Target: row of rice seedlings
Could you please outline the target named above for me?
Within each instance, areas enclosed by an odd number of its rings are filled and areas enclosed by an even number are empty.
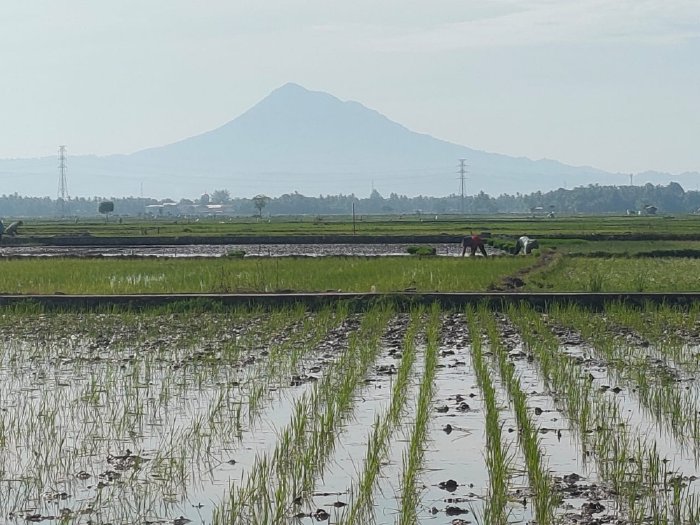
[[[607,373],[610,378],[634,391],[640,406],[655,420],[661,431],[669,431],[679,444],[691,447],[697,461],[700,456],[700,415],[697,410],[700,405],[700,394],[697,389],[687,389],[673,378],[664,377],[664,373],[650,361],[644,350],[610,335],[605,320],[598,316],[591,316],[579,307],[562,307],[556,306],[549,310],[552,321],[574,328],[593,344],[593,351],[606,362]]]
[[[255,378],[248,392],[248,410],[249,422],[252,426],[262,407],[261,402],[264,396],[268,395],[272,387],[277,387],[283,379],[288,379],[296,370],[300,360],[319,344],[332,328],[343,322],[347,316],[348,310],[346,305],[342,305],[336,309],[327,307],[317,314],[310,317],[302,308],[301,313],[301,325],[286,338],[278,343],[270,345],[267,356],[260,372],[255,374]]]
[[[416,346],[415,339],[420,326],[423,313],[422,308],[413,311],[402,345],[402,358],[394,380],[389,405],[382,415],[376,414],[371,434],[368,439],[366,453],[360,477],[350,490],[351,502],[349,509],[338,522],[345,524],[367,523],[372,521],[373,514],[372,510],[373,495],[382,465],[387,456],[390,436],[399,423],[404,412],[408,398],[411,376],[416,359]]]
[[[273,386],[277,388],[284,378],[295,372],[300,359],[312,351],[334,325],[343,321],[347,313],[347,309],[342,307],[337,310],[326,308],[316,316],[309,316],[303,311],[293,312],[294,324],[298,319],[297,314],[304,318],[297,329],[292,329],[288,338],[270,346],[269,353],[262,365],[254,369],[244,385],[239,385],[236,392],[232,392],[227,384],[222,384],[218,390],[218,395],[209,406],[207,420],[200,426],[195,419],[190,427],[179,433],[180,439],[168,441],[168,447],[160,446],[152,464],[157,465],[160,459],[166,459],[177,453],[180,447],[192,448],[193,443],[199,445],[192,455],[192,460],[197,460],[201,455],[200,449],[207,450],[231,446],[233,437],[241,438],[243,413],[247,412],[249,424],[258,416],[271,400],[269,393]],[[232,428],[231,410],[228,410],[231,397],[236,395],[238,399],[235,412],[235,427]],[[247,404],[243,402],[246,389],[248,393]],[[284,324],[289,327],[289,323]]]
[[[666,304],[647,303],[641,308],[618,302],[606,305],[605,315],[615,324],[633,330],[650,341],[659,356],[666,358],[670,357],[674,365],[689,373],[694,374],[699,370],[698,352],[696,344],[689,345],[684,341],[684,337],[697,337],[698,327],[697,322],[700,305],[694,304],[687,308],[682,308]]]
[[[396,522],[402,525],[410,525],[419,523],[418,512],[420,497],[420,490],[417,479],[423,461],[430,417],[430,410],[433,400],[436,386],[434,381],[438,364],[438,351],[440,340],[440,308],[434,304],[432,308],[426,332],[426,348],[424,358],[424,368],[419,390],[414,423],[410,434],[408,450],[403,454],[403,468],[401,480],[401,510]]]
[[[174,416],[169,399],[187,399],[173,393],[160,397],[161,408],[154,406],[150,386],[142,387],[153,383],[164,385],[172,382],[174,373],[171,369],[163,376],[160,371],[161,367],[155,367],[152,353],[144,353],[125,374],[120,370],[119,361],[73,362],[74,370],[65,375],[80,384],[84,366],[93,371],[82,382],[87,385],[88,391],[71,389],[66,386],[53,390],[50,385],[38,384],[35,389],[39,398],[31,403],[10,401],[2,406],[15,405],[21,410],[10,410],[10,417],[4,418],[5,442],[11,441],[13,447],[32,451],[39,442],[42,452],[32,457],[43,457],[42,461],[33,463],[38,470],[32,475],[33,466],[23,467],[24,458],[13,462],[13,469],[35,477],[40,488],[45,486],[43,479],[70,479],[78,470],[91,469],[85,458],[106,457],[106,450],[123,450],[125,438],[138,444],[146,433],[158,428],[156,420]],[[34,372],[51,377],[54,361],[33,363]],[[188,408],[184,405],[174,411],[175,414],[197,413],[202,404]],[[192,426],[195,434],[201,433],[202,424],[198,419]],[[74,449],[75,453],[65,454],[66,446]],[[62,458],[63,464],[57,466],[54,457]],[[201,381],[199,382],[198,397],[203,394]],[[155,417],[156,426],[146,422]],[[46,411],[45,402],[53,409]],[[188,443],[196,443],[196,440],[183,440]],[[20,387],[10,389],[17,391],[25,387]],[[22,381],[30,385],[31,381]],[[187,395],[187,388],[182,392]],[[206,402],[206,395],[201,401]]]
[[[545,380],[552,390],[558,393],[563,404],[563,411],[578,430],[584,459],[589,453],[594,457],[599,477],[609,483],[612,491],[623,505],[630,523],[642,523],[647,517],[658,523],[679,512],[686,516],[697,511],[669,495],[668,490],[674,487],[677,476],[660,457],[655,443],[631,433],[621,415],[619,405],[600,390],[592,387],[592,382],[582,374],[578,362],[570,356],[559,351],[558,341],[541,316],[528,307],[522,305],[517,309],[512,307],[509,313],[510,318],[519,328],[524,341],[539,365]]]
[[[175,429],[170,440],[156,448],[161,452],[146,466],[153,477],[160,480],[161,490],[167,493],[184,493],[186,486],[176,486],[174,479],[182,483],[187,482],[189,487],[197,484],[202,476],[211,472],[223,459],[218,459],[219,454],[215,452],[215,457],[210,457],[211,451],[225,449],[230,450],[241,431],[227,433],[218,431],[230,424],[231,417],[227,417],[227,410],[220,414],[219,420],[214,425],[210,417],[207,421],[203,414],[186,426]],[[296,337],[302,326],[298,321],[287,322],[280,325],[287,328],[284,332],[291,332],[291,338]],[[210,408],[216,403],[220,403],[223,396],[230,403],[230,397],[219,389],[217,398],[208,397],[210,402],[204,403],[203,408],[209,407],[209,413],[215,412]],[[261,376],[268,367],[264,365],[251,369],[251,374],[258,377],[257,382],[267,382]],[[323,322],[317,326],[311,325],[312,330],[306,330],[318,333],[327,323]],[[230,389],[230,386],[225,381],[215,386]],[[239,411],[242,404],[240,396],[237,406]],[[265,345],[265,340],[260,340],[255,344]],[[192,367],[192,372],[196,372],[201,366]],[[303,324],[304,330],[311,328],[308,324]],[[261,362],[267,363],[270,355]]]
[[[527,396],[521,388],[519,379],[515,371],[515,367],[507,358],[508,354],[502,343],[500,330],[492,313],[482,306],[478,312],[479,325],[485,328],[490,344],[490,348],[497,361],[497,368],[502,381],[505,386],[516,417],[518,428],[518,441],[524,457],[530,487],[532,491],[536,522],[541,525],[546,525],[554,522],[555,510],[562,500],[553,491],[553,482],[546,465],[539,438],[539,430],[533,422],[527,408]]]
[[[261,364],[250,371],[249,377],[234,389],[227,383],[219,383],[207,408],[208,419],[199,423],[197,419],[192,420],[190,425],[180,430],[177,434],[178,439],[170,439],[165,442],[166,446],[158,446],[158,451],[150,465],[156,467],[170,458],[179,454],[182,448],[187,450],[186,456],[201,465],[203,451],[211,450],[230,449],[235,443],[235,439],[241,439],[244,428],[242,420],[246,412],[249,425],[273,399],[268,393],[275,388],[280,393],[279,385],[283,383],[285,377],[295,371],[300,359],[312,351],[334,325],[343,321],[347,311],[344,307],[336,311],[328,307],[316,316],[309,316],[302,310],[289,311],[286,315],[291,315],[291,319],[282,324],[287,333],[286,337],[269,346],[268,354]],[[235,409],[231,410],[232,402]]]
[[[320,418],[314,421],[309,433],[310,439],[305,445],[303,441],[298,442],[301,459],[286,472],[286,476],[292,480],[289,485],[295,487],[290,494],[301,494],[308,498],[315,486],[317,477],[322,471],[328,459],[333,452],[339,432],[328,432],[329,429],[343,428],[357,400],[357,391],[363,383],[368,371],[379,355],[380,346],[379,341],[391,314],[390,310],[382,308],[375,314],[370,312],[366,315],[378,315],[377,319],[368,324],[365,344],[350,340],[350,350],[356,345],[361,354],[353,359],[348,352],[342,356],[339,367],[334,367],[332,371],[333,375],[323,376],[319,390],[323,395],[312,396],[307,408],[311,414],[320,414]],[[342,386],[337,393],[333,393],[334,385]]]
[[[244,321],[253,318],[262,318],[261,309],[234,308],[221,313],[196,312],[197,323],[191,323],[193,315],[189,313],[155,313],[161,310],[146,310],[140,311],[126,310],[114,313],[97,311],[24,313],[8,307],[3,307],[1,317],[0,330],[7,331],[7,335],[11,337],[20,333],[26,334],[30,339],[43,338],[50,334],[51,340],[79,339],[94,340],[98,338],[113,343],[119,341],[137,343],[141,341],[144,335],[153,335],[165,327],[171,335],[191,335],[201,341],[223,319]],[[80,329],[76,331],[76,323],[80,323]],[[176,330],[186,325],[187,330]],[[46,327],[51,330],[42,330]]]
[[[508,521],[508,514],[507,509],[509,486],[509,474],[512,469],[513,458],[505,444],[502,434],[502,423],[499,416],[499,409],[496,398],[496,391],[492,382],[488,366],[483,353],[481,331],[476,310],[470,306],[466,311],[468,328],[471,335],[471,347],[470,358],[476,377],[478,386],[482,394],[485,411],[486,446],[486,462],[489,474],[489,492],[484,508],[483,521],[484,525],[505,525]]]
[[[355,393],[378,354],[381,334],[391,314],[389,309],[381,307],[371,310],[365,315],[358,331],[352,334],[347,351],[330,367],[320,381],[315,383],[311,393],[303,395],[295,405],[291,421],[279,435],[277,445],[272,453],[259,455],[244,484],[231,486],[229,498],[216,508],[213,515],[213,524],[234,523],[280,523],[287,519],[292,500],[298,497],[308,497],[313,487],[315,478],[323,469],[327,458],[333,450],[339,430],[350,415],[355,399]]]

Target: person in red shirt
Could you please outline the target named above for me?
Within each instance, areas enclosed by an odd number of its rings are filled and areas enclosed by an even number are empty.
[[[470,247],[471,251],[470,255],[475,257],[477,249],[481,252],[484,257],[487,257],[487,252],[486,252],[484,243],[479,234],[475,234],[472,232],[470,232],[470,236],[465,236],[462,241],[462,256],[463,258],[468,247]]]

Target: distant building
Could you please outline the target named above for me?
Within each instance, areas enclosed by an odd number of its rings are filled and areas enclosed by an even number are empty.
[[[145,206],[145,214],[153,216],[211,216],[218,215],[225,216],[233,214],[233,206],[229,204],[205,204],[183,203],[166,202],[159,204],[154,204]]]

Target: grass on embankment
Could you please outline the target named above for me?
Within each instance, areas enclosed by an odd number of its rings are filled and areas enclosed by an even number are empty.
[[[483,291],[503,277],[533,264],[532,257],[446,258],[383,257],[379,258],[339,257],[312,258],[235,259],[229,258],[203,259],[0,259],[0,294],[53,294],[57,292],[69,294],[215,293],[295,291],[389,292],[410,289],[417,291]]]

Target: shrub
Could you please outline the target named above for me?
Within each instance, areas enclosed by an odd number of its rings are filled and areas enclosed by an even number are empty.
[[[414,255],[423,256],[436,255],[436,248],[427,246],[409,246],[405,250],[410,254]]]

